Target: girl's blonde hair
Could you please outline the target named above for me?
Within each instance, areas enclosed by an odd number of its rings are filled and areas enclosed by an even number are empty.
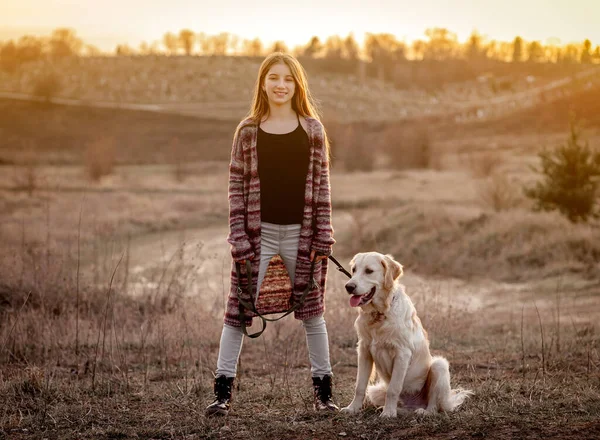
[[[311,117],[315,119],[320,120],[318,108],[310,92],[308,85],[307,76],[303,67],[297,59],[291,55],[280,52],[274,52],[266,57],[260,67],[258,76],[255,85],[251,109],[246,117],[258,124],[269,114],[269,104],[267,95],[262,86],[264,85],[266,76],[273,65],[278,64],[284,64],[289,67],[295,83],[295,91],[292,101],[292,108],[300,117]],[[324,136],[328,155],[329,153],[329,142],[326,134],[324,130]]]

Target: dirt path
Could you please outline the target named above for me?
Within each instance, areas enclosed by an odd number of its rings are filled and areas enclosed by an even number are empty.
[[[484,312],[490,325],[500,324],[508,319],[512,321],[520,319],[521,313],[535,317],[538,311],[545,322],[555,320],[559,310],[562,320],[576,325],[594,322],[598,312],[598,296],[600,289],[597,282],[567,277],[524,283],[503,283],[487,279],[470,281],[450,278],[428,278],[407,271],[401,280],[418,308],[452,309],[465,313]],[[158,283],[168,284],[176,280],[183,282],[185,296],[200,296],[220,302],[225,300],[229,287],[229,273],[230,263],[229,246],[226,241],[227,226],[218,225],[204,228],[151,234],[131,239],[129,263],[131,278],[130,291],[133,295],[147,288],[156,288]],[[330,274],[328,284],[330,295],[342,294],[345,302],[344,285],[347,279],[330,261]],[[350,219],[340,212],[336,219],[336,230],[343,234],[344,229],[350,227]],[[351,256],[336,255],[340,262],[347,268]]]

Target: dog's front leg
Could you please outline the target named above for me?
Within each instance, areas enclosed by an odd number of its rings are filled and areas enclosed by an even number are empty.
[[[391,379],[386,394],[386,400],[381,417],[396,417],[399,397],[401,393],[408,368],[410,360],[410,350],[399,350],[394,358]]]
[[[355,414],[359,412],[362,408],[369,379],[371,375],[373,367],[373,359],[368,347],[359,343],[358,350],[358,368],[355,389],[355,394],[353,399],[349,406],[345,407],[341,411],[346,413]]]

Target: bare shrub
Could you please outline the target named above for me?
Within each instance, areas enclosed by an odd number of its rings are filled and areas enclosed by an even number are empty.
[[[24,146],[23,163],[14,179],[14,184],[17,189],[25,190],[31,198],[34,191],[38,188],[39,184],[38,162],[34,150],[32,141],[25,141]]]
[[[115,144],[113,138],[103,137],[90,142],[86,143],[85,160],[85,167],[90,178],[94,181],[98,181],[104,176],[109,175],[112,173],[115,161]]]
[[[373,147],[365,142],[365,138],[363,132],[350,124],[344,129],[340,129],[340,132],[337,136],[338,140],[337,145],[336,152],[343,160],[344,166],[347,171],[373,171],[375,163],[375,156]]]
[[[503,162],[500,154],[492,151],[484,151],[486,152],[479,153],[471,152],[468,157],[468,162],[472,175],[477,178],[483,178],[491,176]]]
[[[515,185],[514,186],[505,175],[498,173],[493,173],[484,184],[478,187],[478,194],[481,201],[485,206],[491,208],[495,211],[498,212],[512,209],[521,204],[522,198]]]
[[[394,169],[427,169],[434,167],[434,154],[430,138],[426,129],[422,127],[407,130],[403,128],[391,127],[384,134],[385,151],[389,158],[389,165]]]
[[[33,94],[43,99],[48,102],[60,92],[62,88],[62,84],[60,76],[55,72],[50,70],[42,73],[37,77],[33,85]]]

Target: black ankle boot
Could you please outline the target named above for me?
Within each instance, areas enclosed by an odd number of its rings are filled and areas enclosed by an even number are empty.
[[[220,375],[215,378],[214,387],[214,392],[215,400],[206,409],[206,415],[210,416],[213,415],[228,415],[230,409],[230,405],[232,394],[232,390],[234,379],[234,377],[227,377]]]
[[[314,396],[314,409],[317,411],[339,411],[339,407],[332,401],[332,377],[326,374],[322,379],[318,377],[312,377]]]

